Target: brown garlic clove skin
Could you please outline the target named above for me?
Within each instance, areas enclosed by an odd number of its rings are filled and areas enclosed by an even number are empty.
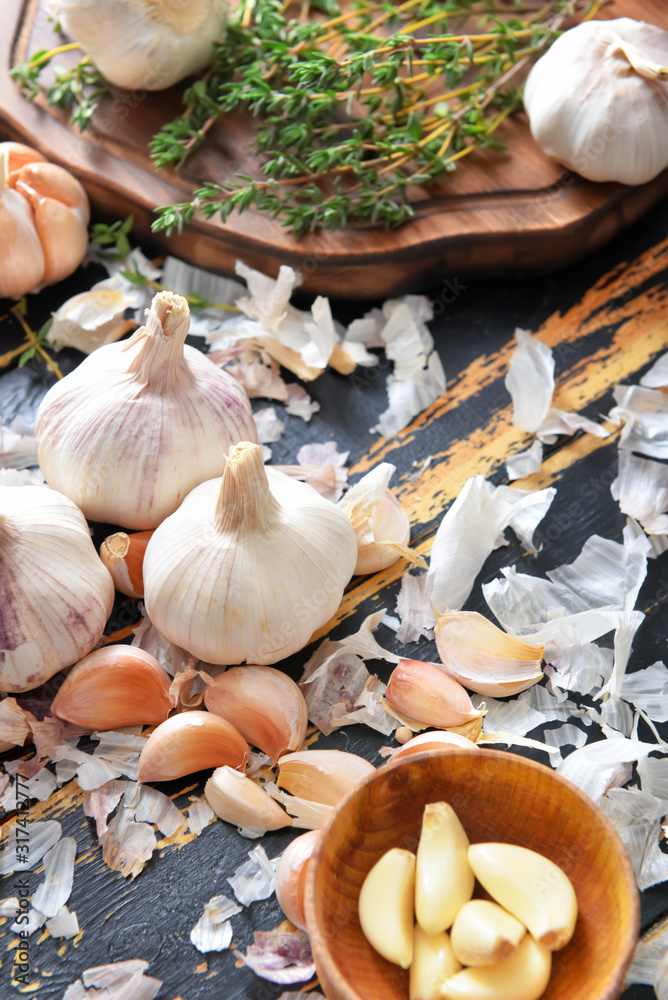
[[[402,659],[392,672],[385,694],[385,707],[393,716],[413,729],[423,729],[431,725],[442,729],[469,726],[474,720],[479,721],[482,713],[474,708],[467,693],[460,683],[449,676],[441,666],[431,662]]]
[[[269,755],[273,765],[284,752],[299,750],[304,741],[308,720],[308,713],[305,699],[296,683],[281,671],[269,666],[250,665],[230,668],[208,685],[204,694],[204,701],[208,710],[233,723],[248,742]]]
[[[244,768],[250,753],[247,743],[231,723],[208,712],[200,711],[190,711],[171,717],[157,727],[149,737],[140,755],[138,771],[138,782],[151,782],[171,780],[202,770],[226,765],[239,770]]]
[[[100,548],[100,557],[112,576],[116,590],[130,597],[139,598],[144,597],[143,572],[143,560],[147,545],[153,533],[152,530],[130,533],[118,532],[107,537]]]
[[[304,897],[306,877],[310,859],[320,836],[319,829],[302,834],[294,839],[285,849],[279,859],[276,868],[276,894],[280,907],[289,921],[302,930],[307,930],[304,908]]]
[[[112,645],[92,652],[79,661],[71,670],[54,698],[51,709],[53,715],[85,728],[95,730],[107,730],[129,725],[157,725],[166,719],[173,705],[169,696],[170,678],[157,660],[144,650],[127,645]]]
[[[375,770],[372,764],[358,755],[336,750],[308,750],[284,755],[278,761],[279,771],[276,787],[287,790],[291,795],[325,805],[334,806],[354,787]]]

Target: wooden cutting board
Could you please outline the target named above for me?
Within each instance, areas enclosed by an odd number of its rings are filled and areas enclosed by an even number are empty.
[[[273,275],[282,263],[302,271],[305,291],[352,298],[384,297],[435,286],[448,279],[551,271],[579,260],[617,235],[668,193],[668,169],[649,184],[637,187],[589,182],[551,162],[534,144],[524,114],[503,123],[497,134],[509,146],[506,152],[477,152],[445,182],[415,204],[415,219],[395,231],[363,225],[332,233],[318,233],[296,240],[276,222],[250,210],[223,223],[197,219],[180,235],[150,234],[154,207],[188,200],[193,187],[226,174],[257,172],[257,164],[248,142],[253,130],[247,117],[229,115],[212,130],[205,146],[194,155],[180,175],[172,170],[154,172],[146,144],[162,124],[177,115],[181,105],[179,88],[152,94],[115,90],[102,103],[91,130],[81,135],[58,110],[26,101],[8,75],[9,68],[36,51],[53,47],[56,39],[46,15],[46,0],[3,0],[3,29],[0,39],[0,134],[38,148],[45,156],[70,168],[86,186],[96,217],[111,220],[135,213],[135,237],[158,252],[170,252],[204,268],[230,274],[236,258]],[[668,6],[664,0],[616,0],[603,8],[600,17],[631,16],[668,28]]]

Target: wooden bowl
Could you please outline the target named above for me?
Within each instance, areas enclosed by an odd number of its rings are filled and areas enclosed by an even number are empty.
[[[377,954],[366,941],[358,921],[358,896],[365,876],[382,854],[393,846],[416,850],[425,803],[446,800],[455,808],[471,842],[502,841],[534,849],[556,862],[570,877],[578,899],[579,915],[574,936],[566,948],[554,954],[552,974],[542,1000],[613,1000],[620,995],[638,937],[639,900],[635,877],[623,844],[607,818],[579,789],[546,767],[511,753],[488,750],[427,751],[381,767],[345,798],[330,818],[313,854],[306,885],[305,911],[318,977],[329,1000],[408,1000],[408,973]]]

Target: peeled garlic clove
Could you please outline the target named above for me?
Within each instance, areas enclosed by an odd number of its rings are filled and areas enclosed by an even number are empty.
[[[410,537],[410,525],[408,517],[397,499],[387,488],[396,467],[389,463],[381,463],[351,488],[338,503],[349,519],[355,531],[358,545],[358,554],[354,575],[373,573],[388,567],[403,556],[413,563],[420,561],[424,566],[424,561],[408,548]]]
[[[204,703],[209,710],[233,723],[249,743],[266,753],[274,764],[282,753],[300,748],[303,744],[308,723],[308,714],[305,700],[298,686],[290,677],[279,670],[268,666],[244,666],[230,668],[209,683],[204,693]]]
[[[668,33],[659,27],[629,18],[586,21],[563,33],[533,67],[525,84],[524,101],[533,137],[544,152],[590,180],[611,181],[637,185],[650,181],[668,165]]]
[[[243,830],[246,835],[260,836],[270,830],[275,830],[291,825],[291,819],[279,805],[267,795],[261,786],[243,774],[229,766],[223,766],[216,769],[206,783],[204,791],[207,802],[219,818]]]
[[[435,934],[447,930],[452,924],[461,907],[471,899],[475,878],[467,859],[469,840],[459,818],[447,802],[436,802],[425,805],[421,833],[416,857],[415,912],[417,921],[427,934]]]
[[[304,909],[304,896],[306,876],[310,859],[320,836],[320,830],[315,830],[302,834],[294,839],[285,849],[279,859],[276,868],[276,896],[283,913],[295,926],[303,930],[307,930]]]
[[[414,931],[413,959],[410,967],[409,982],[409,1000],[440,1000],[440,984],[462,968],[453,950],[449,935],[444,932],[433,935],[426,934],[419,924],[415,924]]]
[[[127,596],[138,598],[143,597],[143,560],[147,544],[153,534],[152,530],[134,533],[129,535],[124,532],[118,532],[107,537],[100,548],[100,556],[111,575],[116,589]]]
[[[550,977],[552,960],[551,952],[527,934],[515,953],[507,960],[489,967],[465,968],[441,984],[440,993],[441,1000],[539,1000],[546,988]]]
[[[429,750],[454,749],[479,749],[476,743],[464,736],[446,731],[431,731],[422,733],[414,737],[402,746],[392,750],[387,756],[393,761],[399,758],[403,759],[409,755]]]
[[[480,694],[496,697],[503,697],[521,692],[539,681],[542,676],[541,666],[544,650],[543,646],[530,645],[504,632],[477,612],[460,612],[437,613],[437,622],[434,630],[438,651],[445,670],[465,687]]]
[[[153,91],[167,88],[207,65],[214,57],[214,42],[222,36],[227,18],[228,0],[134,0],[130,3],[125,0],[58,0],[57,7],[59,20],[64,30],[78,42],[106,79],[118,87]]]
[[[376,770],[372,764],[358,755],[336,750],[308,750],[284,755],[278,760],[279,771],[277,786],[296,796],[325,805],[335,805],[354,787]]]
[[[184,297],[163,291],[154,297],[146,322],[130,339],[99,348],[48,391],[38,410],[35,429],[40,467],[48,483],[70,497],[89,519],[137,529],[152,529],[173,512],[195,486],[223,472],[225,448],[244,437],[254,440],[256,434],[249,403],[243,389],[199,351],[184,344],[189,328],[189,307]]]
[[[362,931],[373,948],[385,959],[406,969],[410,966],[413,955],[413,903],[415,880],[415,856],[412,852],[399,848],[393,848],[385,853],[368,873],[360,891],[358,911]]]
[[[140,648],[127,645],[111,645],[88,654],[74,666],[59,689],[52,703],[52,714],[77,725],[94,730],[106,730],[134,724],[157,725],[166,719],[173,705],[169,696],[170,678],[155,658]]]
[[[228,722],[208,712],[200,711],[190,711],[171,717],[159,725],[148,738],[139,758],[138,781],[143,782],[172,780],[204,769],[226,765],[236,769],[244,768],[249,756],[249,748],[240,733]]]
[[[441,728],[458,727],[480,719],[483,712],[474,708],[467,693],[459,683],[448,675],[439,665],[429,662],[403,659],[392,672],[385,694],[384,703],[387,711],[413,730],[434,726]]]
[[[110,575],[99,559],[92,543],[88,526],[82,514],[70,500],[49,488],[34,486],[0,487],[0,687],[0,691],[21,692],[37,687],[60,670],[75,663],[92,650],[100,639],[113,606],[114,590]]]
[[[454,921],[450,937],[453,950],[459,962],[467,966],[488,966],[508,959],[516,950],[526,932],[524,925],[500,906],[490,901],[477,899],[468,902],[461,908]]]
[[[249,442],[231,447],[222,478],[202,484],[189,495],[177,511],[158,528],[148,545],[144,563],[145,600],[151,621],[170,640],[206,662],[222,664],[271,664],[304,647],[315,630],[326,623],[337,609],[355,563],[357,547],[353,529],[343,512],[308,486],[264,466],[260,447]]]
[[[577,900],[572,884],[566,874],[555,863],[536,852],[519,846],[502,843],[480,843],[471,846],[468,853],[469,863],[480,883],[497,902],[526,926],[533,938],[552,951],[561,949],[569,942],[573,934],[577,918]]]

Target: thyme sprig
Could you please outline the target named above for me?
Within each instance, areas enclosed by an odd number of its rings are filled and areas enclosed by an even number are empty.
[[[109,91],[109,84],[86,55],[69,69],[54,64],[54,72],[55,82],[50,86],[44,86],[39,80],[40,75],[56,56],[62,53],[81,48],[77,43],[71,43],[48,50],[40,50],[10,70],[10,75],[16,82],[26,97],[31,101],[42,94],[49,104],[70,112],[70,121],[83,131],[90,125],[94,113],[98,108],[100,99]]]

